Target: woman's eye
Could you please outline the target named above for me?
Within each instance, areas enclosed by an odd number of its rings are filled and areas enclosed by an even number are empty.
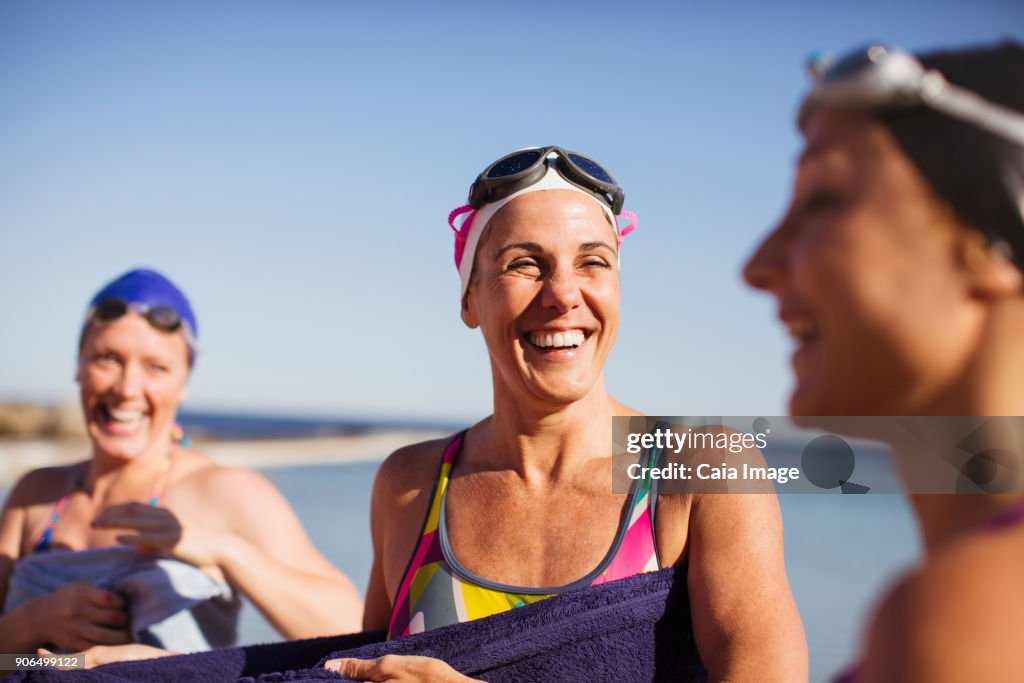
[[[802,205],[802,212],[806,214],[811,214],[833,210],[842,206],[843,200],[841,196],[835,192],[824,190],[812,192],[803,202]]]
[[[522,258],[524,259],[516,259],[510,262],[507,267],[508,270],[518,270],[539,269],[539,266],[534,259]]]
[[[116,355],[111,353],[99,354],[101,355],[96,356],[95,360],[100,363],[107,364],[115,364],[119,361]]]
[[[582,266],[586,268],[607,268],[611,266],[605,259],[598,257],[592,257],[586,259],[582,262]]]
[[[162,364],[157,364],[155,363],[150,365],[151,370],[156,373],[161,374],[165,373],[169,371],[169,367]]]

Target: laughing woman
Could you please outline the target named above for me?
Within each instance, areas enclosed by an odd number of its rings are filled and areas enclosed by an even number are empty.
[[[365,629],[387,628],[392,638],[499,613],[567,590],[671,566],[686,567],[696,647],[712,681],[805,681],[807,646],[784,572],[780,513],[774,495],[630,496],[611,492],[612,416],[639,414],[608,396],[602,370],[620,324],[619,246],[627,230],[618,227],[624,194],[607,172],[588,158],[553,147],[522,150],[496,161],[475,181],[456,240],[456,261],[462,282],[461,315],[466,326],[480,330],[489,353],[493,392],[493,414],[452,439],[416,444],[392,454],[380,468],[373,491],[371,514],[375,554],[367,596]],[[360,680],[466,680],[437,659],[391,657],[380,660],[333,660],[328,667]]]
[[[823,68],[803,108],[799,124],[806,141],[789,210],[745,267],[748,283],[773,293],[798,346],[793,358],[796,385],[789,403],[793,415],[1024,416],[1024,179],[1024,47],[1008,44],[996,47],[918,57],[876,46]],[[847,682],[1024,681],[1024,493],[1020,484],[1024,463],[1019,430],[1015,448],[999,466],[1016,472],[1017,486],[994,495],[910,495],[926,550],[922,564],[888,593],[875,612],[860,664],[840,679]],[[925,466],[923,451],[896,451],[904,476]]]
[[[0,652],[34,652],[38,648],[85,651],[90,664],[233,644],[241,595],[245,595],[285,637],[296,638],[358,630],[361,603],[354,586],[313,547],[289,505],[267,480],[254,472],[221,467],[172,439],[175,418],[196,353],[196,321],[187,299],[171,282],[156,272],[136,269],[111,282],[94,297],[81,332],[77,377],[92,453],[90,459],[76,464],[32,471],[14,486],[0,520],[0,592],[5,606],[0,617]]]

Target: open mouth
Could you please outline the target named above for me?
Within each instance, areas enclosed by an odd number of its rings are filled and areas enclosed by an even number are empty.
[[[120,435],[132,434],[139,430],[148,417],[148,413],[139,410],[123,409],[115,408],[100,404],[96,410],[97,421],[103,430],[111,434]]]
[[[792,318],[784,321],[789,334],[798,344],[802,345],[817,340],[820,336],[820,329],[816,321],[809,318]]]
[[[543,330],[531,332],[525,335],[526,339],[531,346],[545,352],[558,351],[567,351],[579,348],[585,342],[589,335],[583,330],[577,329],[555,331]]]
[[[791,366],[798,376],[814,371],[819,360],[818,354],[820,350],[821,329],[816,319],[805,316],[788,316],[782,319],[789,335],[794,341],[796,345],[791,360]]]

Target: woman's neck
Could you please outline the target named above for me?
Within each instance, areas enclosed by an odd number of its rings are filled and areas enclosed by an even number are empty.
[[[114,456],[95,449],[86,473],[84,485],[94,498],[106,499],[109,495],[121,493],[140,495],[135,489],[140,489],[146,495],[159,474],[171,452],[172,446],[169,438],[164,446],[161,439],[144,452],[129,458]]]
[[[1020,352],[1020,340],[1024,334],[1024,307],[1017,297],[992,304],[979,333],[968,362],[955,382],[938,396],[926,412],[933,416],[975,416],[979,418],[969,433],[964,433],[967,423],[963,420],[932,417],[936,422],[930,429],[937,444],[957,453],[945,459],[948,464],[964,461],[959,478],[949,478],[950,491],[940,494],[909,491],[927,551],[930,555],[950,541],[983,528],[1002,512],[1024,500],[1021,475],[1024,471],[1024,418],[1003,416],[1024,416],[1024,357]],[[972,476],[970,462],[979,458],[977,474],[994,477],[991,488],[1006,492],[1002,494],[957,494],[953,488],[963,484],[979,489],[964,479]],[[905,469],[924,466],[923,457],[935,457],[934,453],[898,452],[908,485],[913,481]]]
[[[582,399],[564,404],[528,403],[518,401],[504,393],[495,391],[495,413],[470,435],[470,442],[477,441],[479,455],[490,465],[514,469],[524,480],[546,483],[574,473],[577,466],[593,458],[611,454],[612,417],[622,411],[622,407],[606,394],[603,378],[599,378],[592,389]]]
[[[1013,299],[992,305],[980,328],[966,363],[956,380],[939,394],[928,408],[927,415],[1024,415],[1024,356],[1020,350],[1020,341],[1024,336],[1024,302]]]

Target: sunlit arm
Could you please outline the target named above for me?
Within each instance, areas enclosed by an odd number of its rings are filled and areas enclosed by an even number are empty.
[[[313,546],[291,508],[272,485],[256,473],[240,470],[222,470],[209,485],[230,500],[232,533],[225,536],[217,551],[217,562],[229,581],[246,595],[272,625],[285,637],[293,639],[359,631],[361,625],[363,605],[355,586]]]
[[[711,681],[754,682],[762,683],[808,681],[807,645],[799,615],[785,575],[781,516],[775,494],[705,494],[695,499],[691,518],[688,584],[696,643]]]

